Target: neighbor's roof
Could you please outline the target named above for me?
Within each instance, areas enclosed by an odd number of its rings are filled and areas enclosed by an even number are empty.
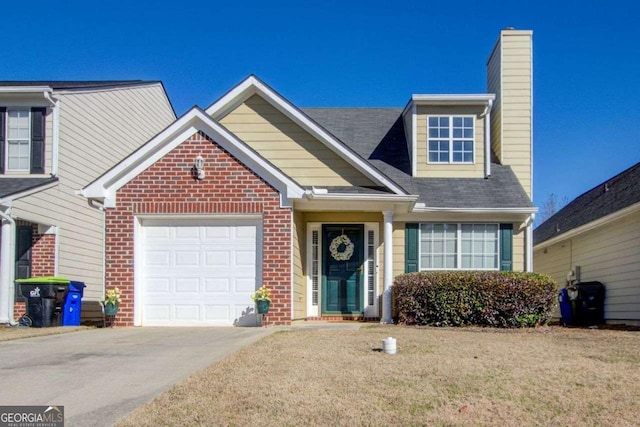
[[[2,199],[17,194],[37,189],[57,181],[59,179],[55,177],[48,177],[46,178],[0,178],[0,199]]]
[[[561,235],[581,226],[640,202],[640,162],[610,179],[593,188],[575,199],[539,226],[534,231],[534,246],[554,237]]]
[[[33,86],[37,87],[46,86],[50,87],[55,90],[89,89],[96,89],[110,87],[119,87],[137,85],[146,85],[150,84],[161,83],[160,81],[127,80],[117,80],[115,81],[0,81],[0,87],[20,86],[25,87],[29,87]]]
[[[454,208],[463,209],[486,208],[531,208],[532,204],[517,178],[509,166],[491,164],[491,175],[488,179],[482,178],[420,178],[411,176],[411,164],[401,108],[302,108],[305,113],[408,192],[419,196],[418,202],[423,203],[430,208]]]

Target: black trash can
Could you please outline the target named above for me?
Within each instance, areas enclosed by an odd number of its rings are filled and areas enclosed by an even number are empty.
[[[604,314],[605,286],[600,282],[595,281],[579,283],[575,285],[578,291],[578,295],[575,301],[575,311],[574,315],[576,324],[583,326],[595,326],[604,323]]]
[[[19,279],[14,282],[19,286],[20,293],[26,300],[26,313],[31,320],[33,327],[45,327],[58,326],[61,319],[62,304],[68,290],[69,280],[57,277],[38,277],[40,278]]]

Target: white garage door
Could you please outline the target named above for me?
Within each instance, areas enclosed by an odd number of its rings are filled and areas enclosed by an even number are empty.
[[[256,222],[175,223],[145,221],[142,227],[142,284],[142,304],[138,305],[141,310],[141,325],[231,325],[242,321],[242,317],[247,315],[253,304],[249,296],[257,289],[256,278],[259,277],[260,255],[257,244],[259,228]]]

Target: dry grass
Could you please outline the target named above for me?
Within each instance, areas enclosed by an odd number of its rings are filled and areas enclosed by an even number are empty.
[[[531,330],[449,329],[377,326],[355,331],[291,331],[274,334],[195,375],[134,412],[121,426],[155,425],[310,425],[352,426],[423,425],[609,425],[624,426],[638,425],[637,399],[640,394],[640,332],[546,328]],[[386,355],[380,351],[381,339],[387,336],[397,337],[398,355]],[[182,363],[189,363],[186,354]]]
[[[42,336],[59,334],[79,331],[80,330],[92,329],[92,328],[83,326],[75,327],[68,326],[64,327],[33,328],[23,327],[18,327],[0,326],[0,342],[19,339]]]

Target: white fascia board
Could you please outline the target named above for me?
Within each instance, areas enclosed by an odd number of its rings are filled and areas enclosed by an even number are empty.
[[[6,206],[10,206],[14,200],[17,200],[25,197],[56,186],[60,183],[58,180],[52,182],[45,185],[33,188],[17,193],[12,194],[0,199],[0,205]]]
[[[463,106],[486,105],[491,101],[495,100],[495,94],[486,93],[488,94],[413,94],[407,105],[403,111],[403,115],[409,112],[413,106],[419,105],[436,106]]]
[[[315,193],[311,191],[307,191],[305,195],[307,199],[314,200],[326,200],[328,201],[333,200],[337,201],[350,200],[364,201],[387,202],[415,202],[418,198],[418,196],[410,195],[400,195],[392,194],[388,195],[356,194],[351,193],[335,194],[337,193],[329,194],[330,193],[324,194]]]
[[[538,244],[533,247],[534,250],[540,250],[565,240],[570,239],[576,236],[611,222],[622,218],[626,216],[640,211],[640,203],[632,205],[588,223],[566,232],[544,241]]]
[[[253,75],[246,79],[213,104],[206,109],[206,113],[218,120],[254,94],[259,94],[273,106],[299,126],[321,142],[367,177],[399,194],[406,194],[402,188],[381,173],[307,116],[303,112]]]
[[[109,85],[91,88],[92,87],[69,88],[63,89],[59,89],[55,90],[55,94],[59,94],[63,95],[68,94],[96,93],[101,92],[117,90],[122,90],[136,88],[146,88],[159,86],[164,90],[161,82],[149,82],[147,83],[133,83],[124,85],[120,84],[116,85]]]
[[[53,89],[48,86],[7,86],[3,87],[0,87],[0,94],[5,93],[20,93],[18,94],[25,93],[23,94],[32,93],[52,93]]]
[[[439,212],[464,213],[475,213],[482,214],[480,213],[499,214],[503,213],[514,214],[529,214],[538,213],[538,207],[518,208],[459,208],[437,207],[428,207],[422,203],[417,203],[413,210],[414,213]]]
[[[202,131],[229,152],[241,162],[271,184],[286,198],[301,198],[304,194],[304,189],[265,160],[258,156],[236,137],[198,108],[193,108],[179,119],[135,152],[95,181],[79,191],[82,195],[90,199],[100,200],[107,207],[114,207],[116,194],[119,189],[198,131]]]

